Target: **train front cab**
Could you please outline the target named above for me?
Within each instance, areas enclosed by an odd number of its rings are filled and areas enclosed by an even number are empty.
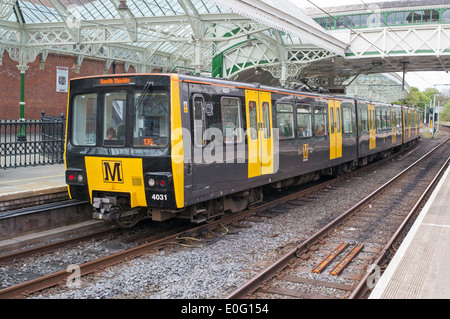
[[[148,213],[147,207],[154,207],[156,215],[164,209],[174,211],[184,206],[183,189],[183,154],[178,84],[176,76],[158,75],[120,75],[118,76],[88,77],[72,80],[69,93],[65,158],[66,170],[66,180],[71,198],[90,201],[94,208],[93,218],[134,223],[134,217]]]

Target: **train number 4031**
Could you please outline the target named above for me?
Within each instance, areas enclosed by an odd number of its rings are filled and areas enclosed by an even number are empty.
[[[167,194],[153,194],[151,198],[154,200],[167,200]]]

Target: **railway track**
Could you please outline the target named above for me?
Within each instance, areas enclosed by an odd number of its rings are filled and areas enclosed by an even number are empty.
[[[223,218],[218,221],[205,225],[188,229],[184,228],[172,229],[168,228],[165,234],[161,235],[149,234],[143,238],[135,239],[145,243],[136,247],[79,265],[80,277],[136,257],[152,252],[169,245],[183,245],[192,246],[201,245],[212,240],[203,234],[219,233],[223,231],[225,225],[234,225],[239,228],[238,222],[250,216],[257,218],[265,214],[272,209],[275,211],[277,206],[283,203],[295,203],[295,201],[302,201],[315,196],[311,194],[340,184],[344,180],[353,175],[359,174],[363,170],[371,170],[382,162],[377,162],[367,166],[361,170],[355,171],[340,178],[331,180],[320,184],[271,201],[262,205],[238,214]],[[64,269],[58,272],[1,290],[0,291],[0,298],[16,298],[25,297],[30,294],[56,285],[64,284],[71,274]],[[43,254],[43,252],[35,251],[35,254]],[[387,157],[385,161],[390,160]]]
[[[369,288],[373,288],[374,282],[390,256],[403,235],[403,231],[410,224],[442,173],[448,165],[449,145],[446,141],[422,157],[361,201],[307,239],[293,248],[247,283],[230,294],[227,299],[248,298],[355,298],[362,298]]]

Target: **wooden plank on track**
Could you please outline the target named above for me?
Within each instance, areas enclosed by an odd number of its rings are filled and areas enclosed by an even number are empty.
[[[354,246],[351,250],[330,272],[331,275],[338,276],[340,273],[351,261],[363,248],[364,244],[361,243]]]
[[[320,274],[342,251],[349,245],[347,244],[349,243],[343,242],[326,257],[318,264],[311,270],[313,271],[311,272]]]

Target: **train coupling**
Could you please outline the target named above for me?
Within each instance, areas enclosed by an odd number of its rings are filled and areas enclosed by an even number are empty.
[[[94,209],[93,215],[93,219],[112,221],[116,221],[121,210],[120,205],[117,205],[117,197],[103,197],[99,198],[94,196],[92,205]]]

